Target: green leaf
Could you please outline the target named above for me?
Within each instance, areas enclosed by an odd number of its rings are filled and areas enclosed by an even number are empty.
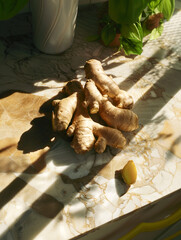
[[[138,41],[142,41],[143,39],[143,34],[142,27],[140,23],[134,23],[132,24],[126,24],[122,25],[121,30],[121,35],[125,38],[132,39]]]
[[[105,45],[108,46],[114,39],[116,35],[116,28],[110,24],[107,24],[107,26],[106,24],[102,30],[101,34],[101,38]]]
[[[0,0],[0,20],[6,20],[13,17],[14,16],[21,11],[26,4],[27,4],[28,0]]]
[[[126,54],[127,55],[134,54],[138,55],[142,53],[142,49],[143,45],[142,41],[143,39],[143,32],[142,27],[140,23],[135,23],[131,24],[128,24],[122,25],[121,30],[121,39],[120,37],[121,46],[123,47]]]
[[[153,29],[151,33],[150,38],[149,40],[153,40],[161,36],[161,35],[163,31],[163,24],[159,24],[161,25],[157,28]]]
[[[121,47],[123,47],[125,54],[128,55],[132,54],[139,55],[142,53],[143,49],[142,50],[143,46],[143,43],[141,41],[137,41],[132,39],[127,39],[123,37],[121,37],[120,39],[121,45]]]
[[[152,0],[148,5],[149,7],[152,11],[153,13],[154,11],[158,6],[162,0]]]
[[[136,3],[135,0],[109,0],[109,15],[113,21],[114,20],[117,23],[121,24],[125,23],[127,24],[134,23],[138,21],[139,17],[142,12],[146,7],[151,0],[136,0]]]
[[[159,5],[158,8],[161,13],[163,13],[165,19],[167,20],[171,19],[170,18],[173,14],[175,7],[175,0],[162,0]]]

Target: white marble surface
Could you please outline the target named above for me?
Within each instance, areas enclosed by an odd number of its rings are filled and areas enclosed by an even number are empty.
[[[177,1],[175,13],[170,21],[166,23],[164,33],[159,39],[146,43],[142,55],[134,58],[128,58],[114,49],[104,47],[98,42],[87,42],[85,38],[95,31],[95,25],[97,21],[97,9],[90,6],[79,11],[75,38],[72,47],[61,55],[44,55],[33,46],[31,30],[31,17],[27,14],[21,15],[7,22],[0,22],[0,92],[2,96],[0,100],[0,119],[4,126],[0,135],[1,150],[0,155],[0,187],[1,193],[0,206],[0,233],[2,239],[59,239],[64,240],[71,239],[115,219],[151,203],[181,188],[181,143],[180,139],[181,125],[181,83],[180,76],[181,64],[180,60],[181,54],[180,38],[181,34],[181,22],[180,1]],[[113,76],[120,87],[130,92],[135,100],[134,111],[139,115],[139,130],[125,135],[128,141],[126,148],[119,152],[109,148],[102,154],[97,154],[93,151],[84,155],[76,155],[70,147],[70,143],[59,136],[51,147],[46,147],[37,151],[24,152],[16,148],[16,143],[31,127],[30,123],[35,117],[37,113],[30,110],[31,100],[35,109],[42,102],[56,95],[65,82],[75,77],[84,80],[83,64],[90,58],[95,58],[101,60],[106,73]],[[116,170],[121,169],[130,158],[135,162],[138,173],[138,178],[135,184],[128,189],[124,183],[115,178]],[[26,100],[26,105],[22,107],[21,112],[28,112],[23,121],[18,114],[22,97]],[[34,164],[42,151],[45,155],[39,166]],[[13,109],[15,109],[16,121],[11,121],[12,115]],[[16,93],[11,93],[24,91],[30,94]],[[17,160],[23,158],[23,162]],[[13,189],[13,193],[8,193]],[[33,170],[30,168],[32,163]]]

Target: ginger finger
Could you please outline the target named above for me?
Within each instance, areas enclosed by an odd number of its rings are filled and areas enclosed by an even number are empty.
[[[89,78],[86,82],[84,89],[85,94],[85,98],[86,100],[84,101],[88,104],[86,104],[89,108],[91,114],[94,114],[98,112],[99,110],[99,105],[102,99],[102,95],[101,97],[99,90],[95,87],[93,89],[92,84],[94,84],[94,82],[90,79]]]
[[[73,93],[73,94],[63,99],[59,100],[54,100],[52,103],[53,107],[52,118],[52,122],[53,130],[56,131],[61,131],[67,129],[68,126],[71,120],[75,110],[77,106],[77,93]]]
[[[103,153],[105,151],[107,144],[107,142],[105,138],[101,136],[99,137],[98,138],[94,146],[96,152],[99,153]]]
[[[104,126],[98,123],[94,122],[93,123],[93,132],[95,136],[98,136],[98,142],[96,142],[95,150],[100,153],[104,151],[105,149],[105,144],[115,148],[118,148],[122,149],[125,145],[126,144],[126,140],[122,133],[118,130],[110,127]]]
[[[89,151],[93,148],[95,142],[95,138],[93,133],[93,129],[92,120],[89,116],[87,109],[82,106],[81,101],[78,100],[78,104],[73,121],[73,123],[69,128],[67,133],[70,137],[70,131],[72,134],[72,126],[73,128],[73,139],[71,145],[71,146],[75,151],[77,153],[83,153]]]
[[[95,59],[92,59],[87,61],[84,67],[86,75],[86,78],[91,79],[94,81],[97,87],[103,95],[106,94],[111,98],[112,98],[115,105],[121,108],[131,109],[133,106],[133,98],[125,91],[120,89],[118,85],[115,83],[113,79],[108,76],[107,76],[102,67],[101,62]]]
[[[138,117],[133,111],[126,109],[121,109],[117,107],[114,106],[111,102],[107,100],[103,100],[101,106],[100,104],[100,108],[99,113],[102,119],[110,126],[120,130],[130,132],[128,131],[133,131],[138,128]]]
[[[81,83],[77,80],[74,79],[74,80],[68,82],[64,87],[62,92],[63,92],[70,96],[60,100],[54,100],[52,103],[53,107],[52,118],[52,124],[53,130],[58,132],[61,131],[66,130],[71,121],[72,118],[75,111],[77,107],[77,93],[83,90]]]

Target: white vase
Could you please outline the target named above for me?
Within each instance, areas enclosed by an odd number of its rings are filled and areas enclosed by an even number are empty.
[[[75,27],[78,8],[78,0],[30,0],[30,4],[32,15],[32,20],[34,39],[34,43],[37,48],[41,51],[48,54],[57,54],[62,52],[69,48],[72,44],[74,37]]]

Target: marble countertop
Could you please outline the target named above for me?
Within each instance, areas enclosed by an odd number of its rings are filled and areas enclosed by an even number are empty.
[[[0,165],[0,239],[45,239],[58,239],[65,240],[74,238],[113,220],[146,206],[180,189],[181,185],[181,67],[181,2],[176,0],[176,10],[170,21],[164,24],[164,31],[161,37],[156,40],[145,43],[142,55],[134,57],[125,57],[123,53],[117,52],[115,48],[106,48],[98,42],[87,42],[85,38],[94,33],[97,20],[97,7],[87,6],[79,10],[75,37],[72,47],[62,54],[56,55],[47,55],[40,52],[34,47],[32,40],[31,17],[29,13],[22,14],[6,22],[0,22]],[[83,68],[85,61],[91,58],[95,58],[101,61],[107,74],[111,75],[121,88],[128,91],[133,97],[135,102],[134,111],[139,116],[139,129],[131,133],[125,135],[128,141],[127,146],[121,152],[108,147],[104,154],[98,154],[92,151],[83,155],[78,155],[71,149],[69,140],[61,136],[53,136],[49,119],[41,111],[48,101],[59,92],[66,81],[76,78],[84,80],[85,76]],[[115,177],[115,172],[123,167],[128,160],[133,160],[137,168],[138,176],[136,183],[129,188]]]

